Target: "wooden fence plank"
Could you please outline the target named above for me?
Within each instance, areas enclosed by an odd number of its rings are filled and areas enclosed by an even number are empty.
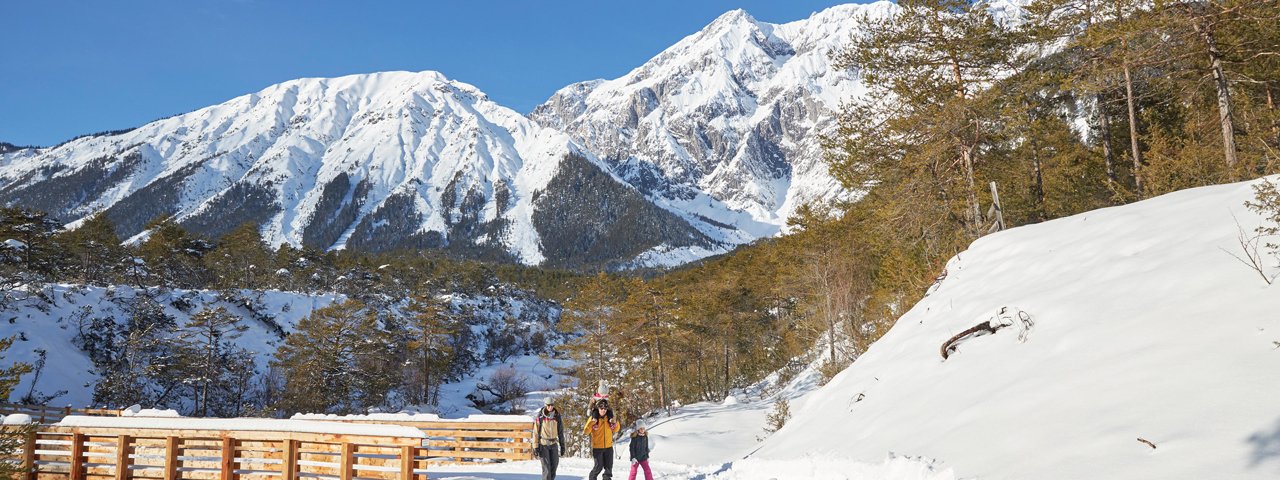
[[[351,480],[354,474],[354,444],[344,442],[342,445],[342,450],[340,466],[340,480]]]
[[[230,437],[224,437],[222,440],[220,464],[220,480],[235,480],[234,462],[235,458],[235,440]]]
[[[296,480],[298,472],[298,441],[294,440],[284,440],[285,451],[285,455],[283,463],[283,467],[282,480]]]
[[[72,434],[71,443],[71,453],[69,463],[69,475],[71,480],[84,480],[85,476],[83,461],[85,447],[84,443],[85,439],[83,434],[77,432]]]
[[[130,453],[132,438],[127,435],[118,435],[117,440],[115,456],[115,480],[129,480],[130,476]]]
[[[164,469],[163,480],[178,480],[178,458],[180,454],[180,450],[179,437],[175,436],[167,436],[165,439],[165,448]]]

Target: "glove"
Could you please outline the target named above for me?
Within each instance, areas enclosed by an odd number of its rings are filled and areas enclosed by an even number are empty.
[[[541,448],[535,447],[533,450],[533,457],[538,458],[542,457],[541,456],[541,451],[540,453]]]
[[[638,460],[633,459],[631,462],[632,465],[634,465],[638,464]]]
[[[561,446],[559,450],[560,457],[565,455],[565,447],[563,446]]]

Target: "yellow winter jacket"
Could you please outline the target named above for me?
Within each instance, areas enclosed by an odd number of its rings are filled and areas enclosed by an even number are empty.
[[[611,448],[613,445],[613,437],[616,432],[620,431],[620,424],[616,421],[610,422],[604,417],[596,419],[589,419],[584,428],[584,434],[590,435],[591,441],[591,448]]]

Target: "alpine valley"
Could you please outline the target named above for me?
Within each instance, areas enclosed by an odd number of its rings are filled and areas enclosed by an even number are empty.
[[[170,215],[188,230],[214,239],[246,222],[256,224],[269,244],[377,251],[424,247],[442,249],[459,257],[566,268],[672,267],[782,232],[788,217],[803,203],[849,196],[828,173],[819,139],[832,128],[839,102],[863,91],[853,74],[832,68],[829,53],[849,38],[857,16],[883,13],[891,4],[882,3],[838,6],[786,24],[761,23],[742,10],[730,11],[619,79],[586,81],[563,88],[526,117],[489,99],[479,89],[435,72],[390,72],[288,81],[222,103],[122,131],[84,136],[52,147],[0,149],[0,203],[42,210],[71,225],[103,210],[122,238],[143,239],[149,221]]]

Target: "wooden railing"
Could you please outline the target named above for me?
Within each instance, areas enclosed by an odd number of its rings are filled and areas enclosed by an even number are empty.
[[[471,421],[410,421],[346,419],[325,420],[327,421],[408,426],[419,429],[427,435],[425,454],[430,464],[470,464],[497,461],[516,461],[533,459],[533,423],[526,421],[475,422]]]
[[[67,416],[72,415],[107,416],[121,416],[121,410],[109,409],[76,408],[66,407],[53,407],[41,405],[28,405],[12,403],[0,403],[0,415],[23,414],[31,416],[36,422],[44,424],[55,423]]]
[[[284,432],[98,428],[45,426],[29,434],[22,450],[8,461],[21,464],[21,479],[26,480],[119,480],[142,479],[167,480],[243,480],[269,478],[285,480],[319,476],[341,480],[413,480],[426,477],[426,452],[421,438]]]

